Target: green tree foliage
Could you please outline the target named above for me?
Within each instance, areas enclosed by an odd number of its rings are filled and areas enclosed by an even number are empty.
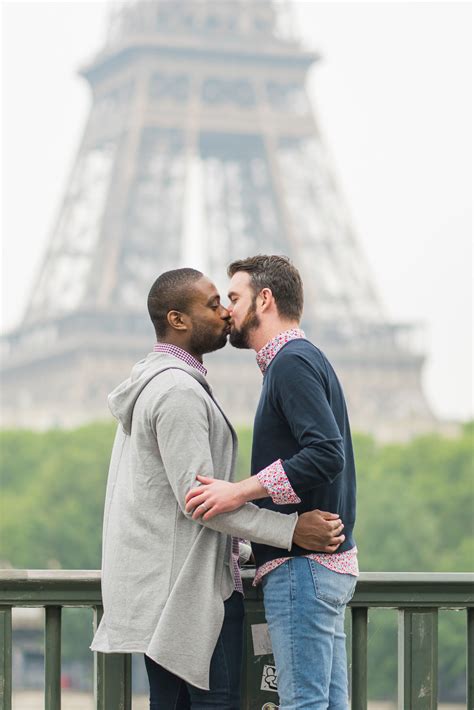
[[[474,557],[473,476],[472,428],[467,427],[462,435],[454,440],[432,435],[416,439],[405,445],[393,445],[378,446],[366,438],[356,437],[355,444],[358,474],[358,510],[357,537],[359,541],[361,569],[367,570],[462,572],[471,570]]]
[[[1,488],[0,559],[20,568],[45,568],[58,565],[67,569],[95,569],[100,567],[102,512],[109,457],[115,429],[114,424],[93,424],[73,431],[54,430],[42,433],[23,431],[4,431],[0,433],[1,473]]]
[[[458,437],[450,439],[435,435],[420,437],[406,444],[378,444],[370,437],[358,435],[354,437],[358,476],[358,513],[356,533],[361,569],[365,571],[427,571],[440,572],[471,571],[474,557],[473,514],[473,424],[468,424]],[[0,559],[18,568],[42,568],[57,566],[67,569],[96,569],[100,567],[102,513],[110,452],[115,431],[114,423],[97,423],[71,431],[55,430],[44,432],[0,431],[0,485],[1,489],[0,530]],[[377,672],[371,679],[372,695],[386,697],[396,685],[396,635],[393,612],[377,612],[369,629],[369,654],[377,661]],[[454,689],[460,687],[465,666],[464,638],[465,616],[454,613],[444,615],[440,622],[440,643],[443,649],[440,671],[442,687]],[[250,470],[251,430],[239,430],[238,479],[247,476]]]
[[[473,426],[470,422],[458,438],[449,439],[434,435],[418,438],[406,444],[378,445],[368,437],[356,436],[354,441],[358,475],[358,509],[356,533],[361,569],[365,571],[450,572],[472,571],[474,558],[474,534]],[[454,612],[442,614],[439,622],[440,652],[439,681],[445,698],[459,699],[465,685],[464,677],[466,666],[465,644],[466,614]],[[370,680],[373,697],[385,697],[387,687],[395,688],[397,661],[395,652],[386,653],[389,638],[396,639],[394,620],[389,612],[374,614],[374,623],[369,626],[369,654],[379,670]]]

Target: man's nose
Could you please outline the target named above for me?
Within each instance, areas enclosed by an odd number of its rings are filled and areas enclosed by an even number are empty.
[[[230,319],[230,313],[229,309],[228,309],[223,306],[221,306],[222,310],[221,317],[222,319],[226,320]]]

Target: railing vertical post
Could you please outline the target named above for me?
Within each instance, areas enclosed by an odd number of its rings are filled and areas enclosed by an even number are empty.
[[[352,658],[351,681],[351,702],[352,710],[367,710],[367,637],[368,609],[365,607],[354,607],[351,609],[352,615]]]
[[[61,607],[55,606],[47,606],[45,614],[45,710],[60,710],[61,706],[61,686],[60,682],[61,670]]]
[[[0,609],[0,627],[2,640],[0,646],[0,707],[6,710],[11,710],[12,696],[12,612],[11,607],[4,607]]]
[[[474,708],[474,608],[467,608],[467,708],[471,709]]]
[[[131,655],[116,653],[110,654],[94,653],[94,687],[96,710],[131,710]],[[94,611],[94,625],[96,630],[103,615],[103,608],[98,606]]]
[[[435,710],[437,706],[438,684],[437,680],[438,662],[438,610],[431,608],[419,608],[415,609],[399,609],[398,672],[398,703],[400,710]]]

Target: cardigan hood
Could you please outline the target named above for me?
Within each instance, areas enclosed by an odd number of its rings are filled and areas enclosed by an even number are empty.
[[[142,392],[152,379],[161,373],[169,369],[176,369],[184,371],[195,379],[211,394],[211,390],[204,376],[196,369],[188,365],[174,356],[166,353],[152,352],[145,358],[134,365],[130,376],[113,390],[108,397],[109,408],[114,417],[119,421],[124,431],[129,436],[131,432],[132,418],[135,405]]]

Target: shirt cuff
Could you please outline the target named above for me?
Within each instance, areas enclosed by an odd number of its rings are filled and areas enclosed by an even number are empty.
[[[290,483],[283,467],[281,459],[278,459],[255,475],[260,483],[266,490],[274,503],[279,505],[288,504],[296,504],[301,502],[301,500],[294,491]]]

